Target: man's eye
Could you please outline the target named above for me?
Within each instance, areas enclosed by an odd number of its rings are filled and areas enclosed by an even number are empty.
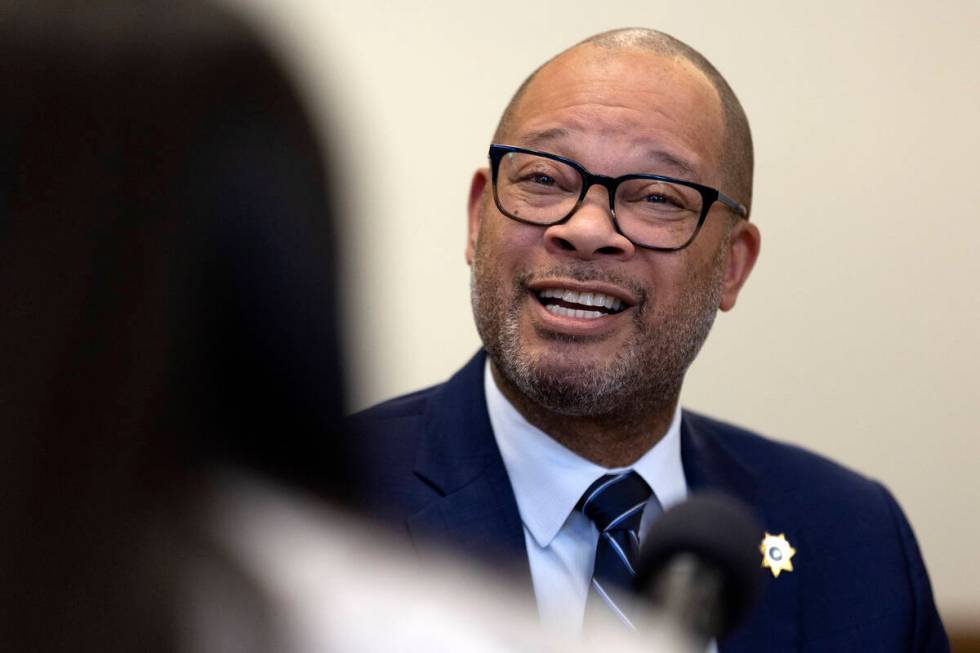
[[[687,208],[683,200],[675,195],[667,193],[652,193],[645,196],[643,201],[649,204],[659,205],[662,209],[682,209]]]
[[[516,183],[527,192],[531,192],[544,193],[542,192],[554,193],[558,192],[562,193],[573,192],[571,186],[566,176],[548,171],[540,171],[528,171],[523,173],[516,179]]]
[[[626,197],[634,197],[633,201],[647,209],[661,211],[686,210],[691,209],[691,202],[685,195],[672,185],[664,184],[658,184],[651,187],[636,189],[636,193],[629,193]]]
[[[544,173],[529,173],[524,175],[521,181],[547,186],[553,186],[557,184],[556,178]]]

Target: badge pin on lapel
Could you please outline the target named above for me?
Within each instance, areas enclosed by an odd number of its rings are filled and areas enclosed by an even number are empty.
[[[793,572],[792,558],[797,552],[786,539],[784,534],[774,535],[767,532],[760,545],[760,551],[763,557],[762,567],[770,569],[774,577],[778,577],[782,571]]]

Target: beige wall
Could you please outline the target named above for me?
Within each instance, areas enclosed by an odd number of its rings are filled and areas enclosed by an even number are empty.
[[[300,0],[235,0],[253,5],[264,24],[288,37],[282,42],[310,84],[311,99],[332,129],[352,217],[346,237],[348,304],[356,326],[348,349],[357,380],[354,407],[443,380],[479,346],[468,305],[468,272],[463,259],[466,190],[472,170],[482,164],[496,118],[511,93],[533,67],[560,49],[598,30],[627,25],[651,26],[670,32],[702,51],[727,76],[749,113],[758,149],[754,219],[763,230],[763,255],[734,312],[723,315],[687,379],[684,404],[814,449],[885,482],[899,498],[917,530],[942,611],[950,622],[980,621],[980,485],[972,470],[980,459],[980,336],[980,250],[980,76],[980,5],[973,0],[938,2],[724,2],[604,1],[587,10],[563,0],[505,0],[497,3]]]

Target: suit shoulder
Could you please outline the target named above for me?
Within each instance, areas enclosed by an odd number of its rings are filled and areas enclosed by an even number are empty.
[[[825,605],[819,610],[805,611],[800,629],[817,650],[912,650],[949,651],[946,637],[934,601],[924,563],[909,522],[889,490],[879,482],[831,460],[796,445],[778,442],[737,426],[685,411],[690,437],[698,439],[700,445],[723,451],[731,459],[749,469],[755,479],[754,504],[764,517],[766,532],[784,534],[796,549],[795,574],[811,599],[818,597]],[[874,613],[876,628],[868,630],[868,615]]]
[[[441,389],[443,384],[438,384],[392,398],[352,414],[350,419],[353,423],[364,426],[394,420],[417,417],[423,414],[431,398]]]
[[[437,385],[392,398],[351,415],[348,419],[349,434],[352,444],[351,465],[357,469],[356,481],[352,486],[362,513],[383,522],[401,524],[406,515],[414,513],[431,497],[432,491],[418,480],[414,472],[416,462],[426,434],[425,420],[433,397],[441,386]]]
[[[394,469],[409,468],[414,462],[418,445],[424,436],[426,414],[431,401],[441,386],[437,385],[390,399],[351,415],[348,420],[351,434],[356,440],[358,457],[362,466],[368,469],[376,467],[390,471]]]
[[[804,486],[810,491],[816,491],[821,494],[827,493],[842,494],[857,492],[881,495],[884,488],[876,481],[859,472],[819,454],[797,445],[771,439],[742,427],[686,410],[683,415],[689,422],[693,430],[715,440],[716,444],[754,471],[755,475],[766,483],[771,483],[786,487]]]

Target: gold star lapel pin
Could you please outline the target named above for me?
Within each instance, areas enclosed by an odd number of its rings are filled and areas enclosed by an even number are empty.
[[[782,571],[793,572],[792,558],[797,552],[786,539],[784,534],[774,535],[766,532],[760,546],[760,551],[763,557],[762,568],[769,568],[774,577],[778,577]]]

